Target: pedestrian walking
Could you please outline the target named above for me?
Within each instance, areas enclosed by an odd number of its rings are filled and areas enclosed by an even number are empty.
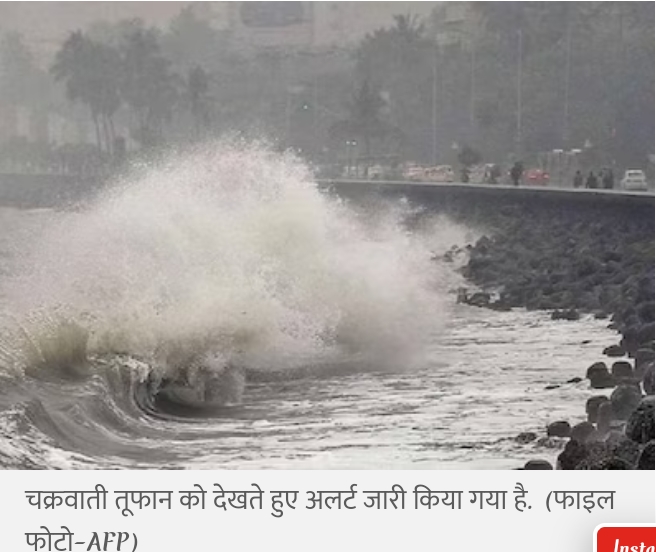
[[[579,188],[583,186],[583,176],[580,170],[577,170],[574,176],[573,183],[574,188]]]
[[[590,171],[588,176],[586,180],[586,184],[585,187],[589,189],[596,189],[598,186],[598,180],[596,176],[593,171]]]
[[[523,173],[523,168],[522,164],[518,160],[513,166],[510,171],[510,175],[514,186],[518,186]]]

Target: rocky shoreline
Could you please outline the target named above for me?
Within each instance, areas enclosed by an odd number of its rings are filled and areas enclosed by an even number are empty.
[[[464,290],[459,292],[458,301],[478,307],[505,310],[518,307],[551,311],[552,318],[566,324],[586,313],[609,320],[609,328],[618,331],[619,339],[601,351],[598,360],[575,376],[589,379],[591,393],[584,410],[588,420],[571,426],[568,420],[553,421],[545,430],[544,436],[524,432],[515,438],[520,443],[551,439],[565,445],[554,461],[539,459],[528,461],[522,469],[586,469],[654,469],[654,219],[623,217],[573,217],[569,214],[550,209],[540,217],[498,217],[491,226],[495,229],[467,248],[468,260],[461,272],[479,290],[471,294]],[[446,260],[461,252],[455,249],[447,253]]]

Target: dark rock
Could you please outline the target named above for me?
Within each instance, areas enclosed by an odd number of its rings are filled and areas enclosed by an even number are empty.
[[[571,427],[568,421],[557,421],[550,423],[547,427],[547,436],[558,437],[569,437],[571,433]]]
[[[557,459],[558,467],[563,470],[574,470],[578,464],[584,460],[587,455],[586,446],[577,441],[571,440],[567,442],[567,443],[563,451],[558,455]]]
[[[611,374],[617,382],[632,382],[634,379],[634,374],[633,369],[630,363],[626,361],[618,361],[613,364],[611,370]]]
[[[595,432],[595,428],[593,424],[589,422],[582,422],[572,427],[570,437],[572,439],[578,441],[582,443],[586,443]]]
[[[614,419],[613,409],[610,400],[607,402],[605,402],[599,405],[597,415],[597,425],[598,431],[602,434],[607,433],[611,428],[611,424]]]
[[[642,321],[647,323],[654,322],[655,310],[655,305],[654,301],[647,301],[638,305],[636,310],[637,310],[638,315]]]
[[[651,441],[644,447],[638,460],[637,469],[642,470],[655,470],[655,448],[654,441]]]
[[[603,354],[612,357],[621,357],[625,355],[625,351],[623,347],[617,344],[618,345],[611,345],[607,347],[603,350]]]
[[[641,399],[641,394],[639,389],[636,385],[622,384],[612,392],[610,399],[612,407],[614,419],[619,420],[627,420],[631,414],[637,407],[640,403]]]
[[[588,416],[588,421],[593,423],[597,423],[597,416],[600,405],[610,401],[607,397],[603,395],[594,396],[587,400],[586,405],[586,412]]]
[[[574,377],[567,381],[566,383],[570,384],[574,384],[579,383],[582,381],[582,378],[578,377]]]
[[[515,441],[521,444],[526,444],[533,441],[537,439],[537,434],[533,432],[523,432],[521,433],[515,437]]]
[[[644,391],[647,395],[654,395],[655,389],[655,372],[654,363],[652,362],[646,369],[643,378],[642,382]]]
[[[529,460],[524,466],[523,470],[553,470],[552,465],[548,461],[544,460]]]
[[[654,395],[644,398],[636,409],[631,414],[627,422],[625,431],[628,438],[640,444],[644,444],[654,439],[655,426],[654,405]]]
[[[578,470],[631,470],[632,466],[624,460],[618,457],[610,456],[612,457],[607,457],[597,460],[587,459],[579,464],[576,468]]]
[[[649,364],[654,362],[655,355],[653,350],[649,348],[641,348],[636,351],[634,356],[635,360],[635,373],[637,377],[641,378],[643,377],[647,367]]]
[[[637,337],[639,344],[642,344],[654,341],[655,327],[654,321],[650,323],[645,324],[639,328]]]
[[[580,319],[580,313],[575,309],[568,309],[566,310],[555,310],[551,315],[551,320],[562,320],[575,321]]]
[[[473,306],[481,307],[485,307],[489,305],[491,298],[490,294],[485,292],[476,292],[470,296],[466,299],[466,303]]]
[[[562,438],[553,436],[544,436],[539,438],[536,442],[536,446],[547,448],[557,449],[562,447]]]
[[[587,369],[586,378],[590,379],[590,384],[593,389],[603,389],[615,387],[615,381],[612,377],[605,363],[603,362],[596,362]]]
[[[641,448],[639,444],[625,437],[623,437],[614,444],[612,448],[612,452],[614,456],[620,458],[631,466],[635,466],[637,463],[641,452]]]
[[[607,366],[604,362],[596,362],[587,369],[586,374],[586,378],[591,379],[601,375],[605,375],[609,374]]]

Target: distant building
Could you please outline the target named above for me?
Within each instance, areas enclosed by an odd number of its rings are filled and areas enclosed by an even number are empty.
[[[427,17],[440,2],[212,2],[212,11],[214,15],[213,23],[215,27],[228,31],[235,46],[250,49],[273,48],[290,48],[319,51],[352,46],[367,34],[379,28],[393,25],[393,15],[416,15],[420,17]]]
[[[434,11],[432,17],[432,25],[436,41],[441,46],[452,46],[457,45],[468,47],[472,42],[477,34],[482,23],[480,14],[476,12],[475,2],[442,2]]]

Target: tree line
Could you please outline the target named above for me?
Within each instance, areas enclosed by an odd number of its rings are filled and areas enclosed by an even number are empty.
[[[601,159],[622,165],[641,164],[654,149],[654,8],[651,2],[462,2],[468,24],[452,30],[445,21],[444,6],[439,6],[424,20],[401,14],[351,47],[321,52],[304,52],[281,49],[249,50],[233,45],[228,32],[214,29],[202,11],[206,6],[184,8],[164,32],[137,21],[98,24],[70,34],[57,51],[47,75],[38,71],[17,36],[7,37],[0,48],[0,89],[6,102],[25,103],[66,113],[68,106],[83,106],[94,126],[96,149],[110,155],[121,149],[123,136],[116,128],[129,128],[129,138],[143,148],[237,130],[275,136],[283,147],[295,147],[318,162],[339,159],[350,153],[369,159],[385,157],[422,162],[453,162],[465,148],[480,152],[486,161],[504,161],[510,152],[523,157],[549,150],[593,147]],[[59,89],[65,92],[66,103],[58,100]]]

